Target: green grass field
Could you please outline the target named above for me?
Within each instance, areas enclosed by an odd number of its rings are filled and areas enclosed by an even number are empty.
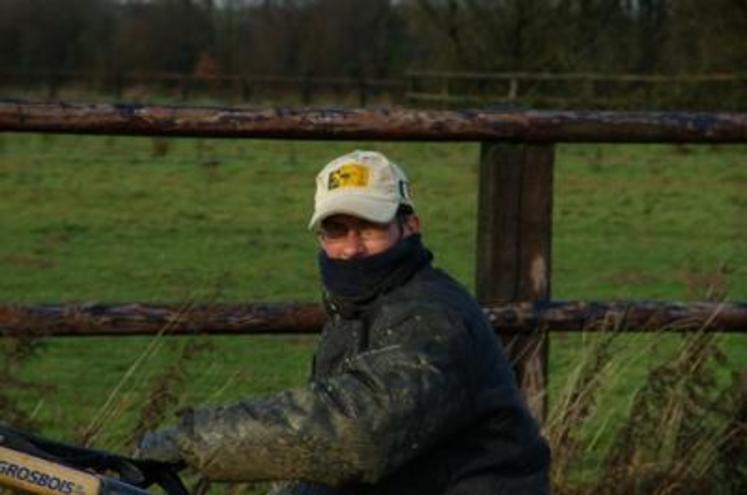
[[[317,300],[316,241],[305,227],[311,212],[315,172],[327,161],[354,148],[378,149],[400,162],[412,177],[416,206],[424,222],[425,241],[436,254],[435,262],[472,288],[474,269],[478,144],[308,142],[259,140],[155,139],[115,137],[1,134],[0,147],[0,301],[7,303],[80,302],[136,302]],[[552,298],[557,299],[670,299],[695,300],[716,297],[747,301],[747,146],[599,145],[579,144],[557,146],[554,210]],[[171,409],[204,402],[217,402],[303,384],[316,337],[98,338],[48,338],[39,354],[13,373],[43,387],[14,390],[13,395],[46,433],[72,440],[96,431],[93,444],[124,451],[139,411],[168,367],[177,362],[180,379]],[[599,450],[610,444],[615,423],[625,416],[633,395],[652,366],[668,361],[676,350],[681,337],[630,335],[618,340],[619,361],[596,419],[588,426]],[[551,403],[566,383],[590,337],[555,335],[551,343]],[[719,336],[729,360],[721,375],[725,383],[730,370],[745,369],[747,338]]]

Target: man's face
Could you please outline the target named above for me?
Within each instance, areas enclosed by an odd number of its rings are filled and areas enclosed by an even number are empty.
[[[370,256],[384,252],[396,244],[400,239],[413,233],[408,221],[401,229],[396,220],[383,224],[375,223],[349,215],[339,214],[326,218],[321,224],[319,232],[320,245],[330,259],[348,260]]]

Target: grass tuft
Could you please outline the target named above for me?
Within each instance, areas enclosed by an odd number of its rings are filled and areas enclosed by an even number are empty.
[[[42,426],[36,418],[36,413],[43,402],[44,395],[54,390],[51,385],[39,383],[22,378],[19,372],[43,353],[44,343],[38,336],[28,332],[12,332],[5,330],[0,333],[0,384],[0,418],[5,422],[15,427],[27,429],[36,429]],[[22,391],[37,394],[37,401],[29,411],[29,403],[18,393]]]
[[[702,332],[682,337],[681,345],[673,359],[653,367],[643,385],[634,393],[631,406],[615,433],[613,442],[590,478],[578,481],[579,451],[600,452],[592,445],[594,437],[579,436],[590,417],[596,397],[609,383],[609,375],[593,384],[593,380],[583,378],[613,367],[614,360],[609,352],[611,338],[603,338],[589,350],[590,358],[579,366],[578,379],[571,381],[567,396],[576,400],[569,405],[561,402],[556,413],[560,419],[549,426],[554,456],[553,478],[556,493],[621,494],[672,494],[733,493],[731,487],[746,475],[745,466],[735,466],[730,456],[724,456],[724,449],[744,449],[744,445],[735,445],[735,438],[744,438],[744,424],[735,405],[738,401],[731,389],[719,386],[718,371],[724,364],[725,357],[717,343],[718,335]]]
[[[190,372],[195,359],[201,354],[215,351],[215,346],[204,337],[192,337],[182,344],[178,357],[158,375],[151,386],[143,405],[137,413],[137,421],[129,439],[126,443],[134,448],[145,433],[156,429],[161,425],[171,419],[170,414],[175,410],[183,396],[185,389],[189,382]]]

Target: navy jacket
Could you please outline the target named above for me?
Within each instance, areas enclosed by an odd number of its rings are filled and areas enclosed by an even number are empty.
[[[324,329],[315,359],[311,378],[307,386],[226,406],[207,407],[187,412],[166,436],[181,457],[210,479],[244,481],[269,480],[297,480],[276,493],[298,495],[536,495],[548,493],[549,450],[521,398],[510,367],[495,334],[475,300],[451,277],[425,263],[401,282],[365,302],[340,304],[330,299],[327,305],[330,317]]]

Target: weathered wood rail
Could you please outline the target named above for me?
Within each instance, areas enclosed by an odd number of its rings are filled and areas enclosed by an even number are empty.
[[[747,113],[565,111],[539,111],[507,112],[476,110],[454,111],[438,111],[395,109],[370,110],[352,109],[277,109],[245,110],[229,108],[53,103],[29,103],[0,100],[0,132],[36,132],[188,137],[257,138],[331,140],[454,141],[489,141],[535,143],[576,142],[655,142],[732,143],[747,142]]]
[[[0,305],[0,334],[31,333],[42,336],[101,336],[152,335],[162,332],[168,335],[216,334],[225,335],[264,334],[318,334],[325,320],[325,313],[318,303],[287,303],[257,304],[100,304]],[[589,302],[582,301],[538,301],[487,305],[482,308],[497,331],[512,334],[529,334],[546,331],[561,332],[589,331],[594,332],[687,332],[691,331],[747,333],[747,303],[650,301]]]
[[[566,331],[598,328],[671,330],[746,331],[744,303],[563,303],[551,301],[554,142],[656,143],[747,143],[747,113],[570,111],[431,111],[396,109],[258,109],[55,103],[30,103],[0,100],[0,132],[35,132],[148,136],[340,140],[439,141],[478,141],[482,143],[480,156],[476,295],[502,336],[521,386],[536,417],[545,417],[548,344],[545,330]],[[106,306],[1,306],[0,325],[8,333],[32,328],[56,335],[151,333],[163,330],[165,324],[172,333],[194,332],[198,328],[224,333],[292,332],[322,325],[317,306],[292,307],[283,304],[246,307],[214,307],[187,305],[182,307]]]

